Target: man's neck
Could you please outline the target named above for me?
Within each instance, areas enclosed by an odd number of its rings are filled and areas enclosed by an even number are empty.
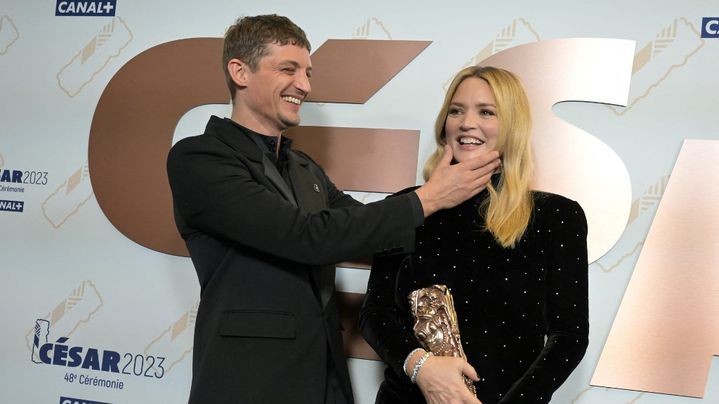
[[[268,136],[276,137],[281,135],[281,130],[274,127],[268,127],[268,125],[264,124],[250,114],[240,112],[235,109],[234,108],[230,119],[235,122],[255,132],[263,135]]]
[[[248,115],[237,113],[234,109],[230,119],[236,123],[254,132],[263,136],[272,137],[277,138],[276,144],[276,148],[274,151],[275,155],[278,156],[281,142],[282,131],[276,134],[268,134],[266,129],[256,121],[251,119],[243,119]]]

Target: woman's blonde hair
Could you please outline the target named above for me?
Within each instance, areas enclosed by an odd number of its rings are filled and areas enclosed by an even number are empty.
[[[471,66],[462,70],[455,76],[450,85],[435,124],[435,139],[437,147],[426,163],[423,172],[425,180],[429,178],[442,157],[446,143],[445,124],[450,104],[459,85],[466,79],[472,77],[482,79],[488,83],[495,98],[499,123],[499,134],[496,147],[501,157],[502,164],[498,182],[488,184],[489,197],[480,207],[480,215],[485,216],[486,228],[503,247],[512,249],[521,238],[528,226],[533,208],[533,202],[530,186],[533,175],[533,163],[531,153],[531,114],[528,100],[522,84],[518,77],[506,70],[494,67]]]

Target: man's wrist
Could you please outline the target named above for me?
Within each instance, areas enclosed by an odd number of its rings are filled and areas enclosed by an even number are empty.
[[[425,219],[424,209],[421,200],[416,192],[411,192],[408,194],[410,206],[415,227],[417,227],[423,224]]]
[[[422,186],[415,191],[420,201],[422,207],[423,213],[425,218],[429,216],[438,210],[439,210],[436,201],[431,197],[430,193],[426,190],[425,186]]]

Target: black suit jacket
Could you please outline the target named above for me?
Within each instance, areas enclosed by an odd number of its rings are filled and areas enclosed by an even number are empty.
[[[328,360],[333,362],[348,403],[353,401],[346,361],[343,352],[339,317],[334,295],[334,263],[371,254],[376,251],[406,252],[414,246],[414,228],[423,222],[420,203],[415,194],[363,205],[336,189],[320,167],[305,154],[291,150],[288,159],[292,191],[243,128],[228,120],[213,116],[208,123],[205,134],[181,140],[171,150],[168,157],[168,173],[174,201],[176,224],[187,245],[200,282],[201,296],[195,330],[191,403],[322,403],[325,388]]]

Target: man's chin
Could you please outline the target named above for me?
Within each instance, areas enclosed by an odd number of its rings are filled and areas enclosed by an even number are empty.
[[[294,127],[299,126],[300,122],[300,121],[299,117],[298,119],[286,119],[282,121],[282,123],[284,127],[284,129],[288,129]]]

